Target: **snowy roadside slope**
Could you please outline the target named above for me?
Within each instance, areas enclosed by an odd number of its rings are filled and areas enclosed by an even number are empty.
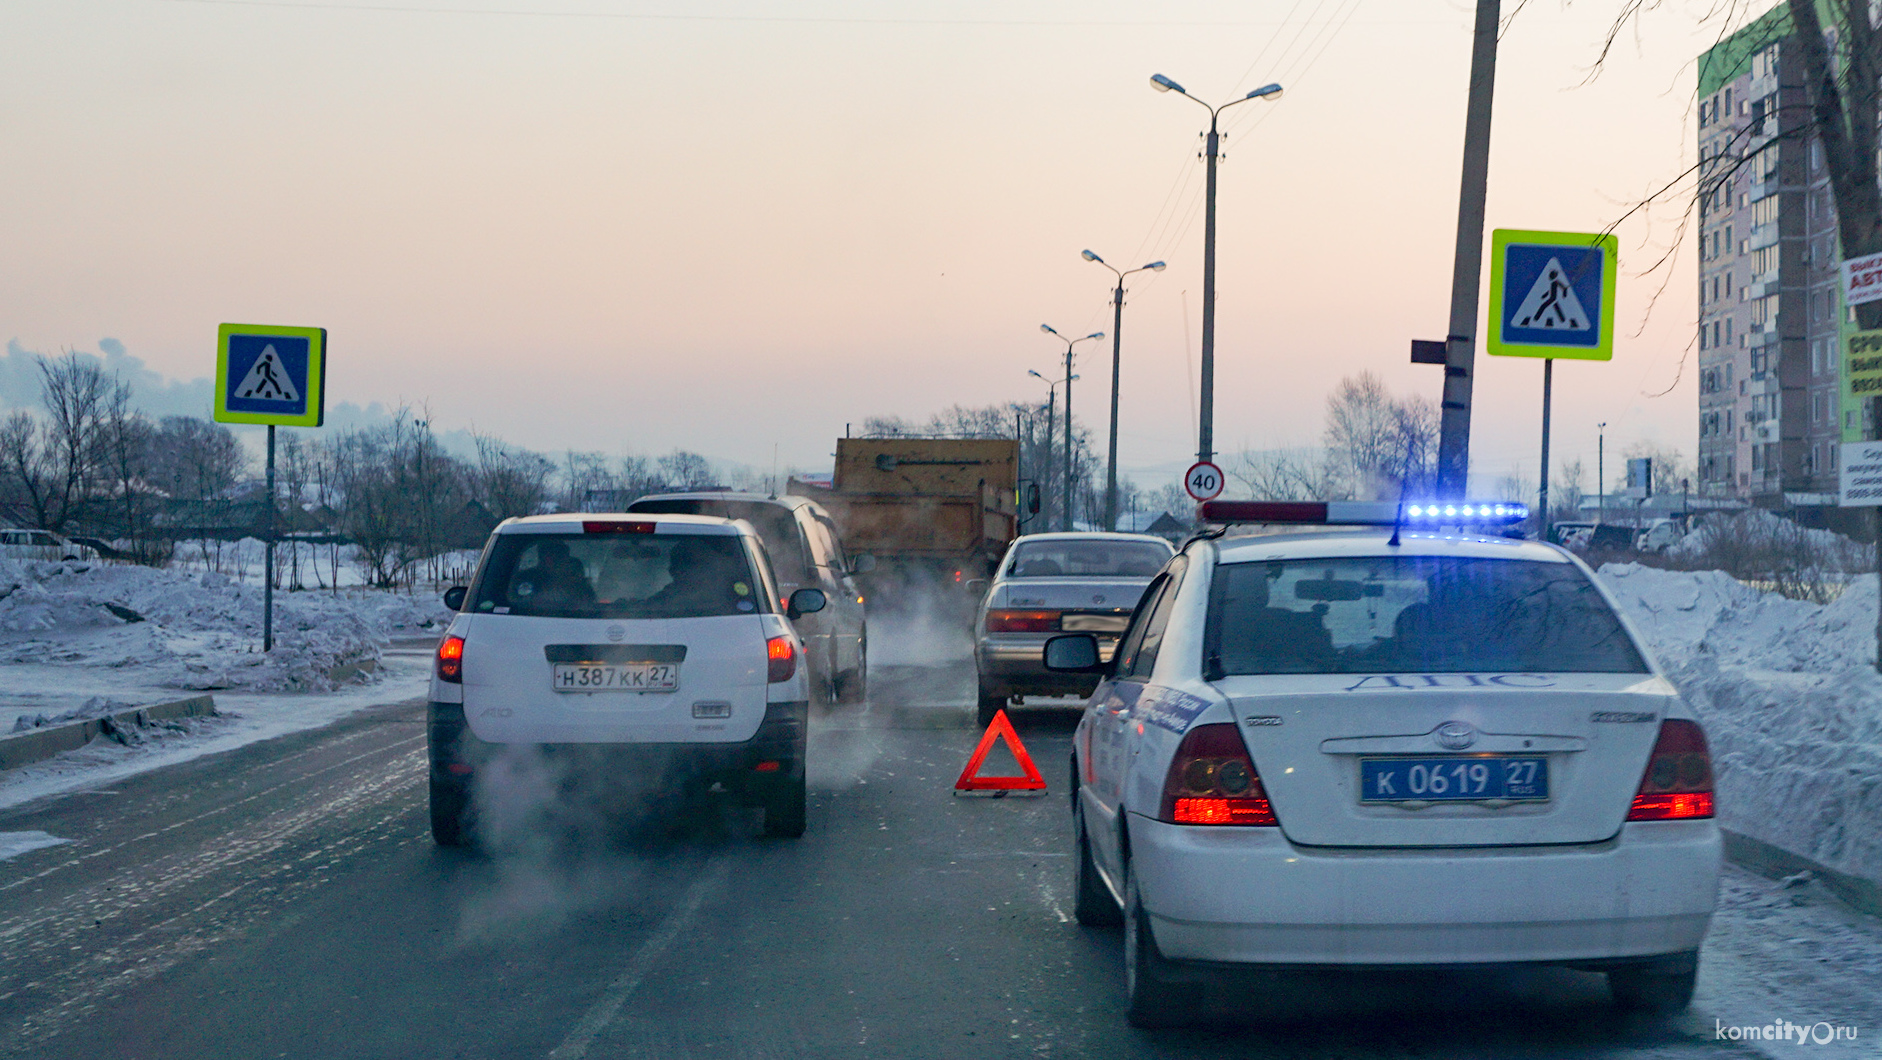
[[[64,680],[82,685],[109,674],[108,684],[133,689],[284,691],[330,691],[334,666],[376,660],[391,635],[428,632],[449,619],[439,600],[363,590],[275,594],[276,648],[271,654],[260,652],[262,591],[217,574],[100,563],[0,561],[0,692],[56,707],[46,696]]]
[[[1827,606],[1792,600],[1749,587],[1718,571],[1676,572],[1628,564],[1608,564],[1599,573],[1683,696],[1705,723],[1717,770],[1721,824],[1731,829],[1845,872],[1882,882],[1882,678],[1874,670],[1877,586],[1873,578],[1859,577],[1839,599]]]

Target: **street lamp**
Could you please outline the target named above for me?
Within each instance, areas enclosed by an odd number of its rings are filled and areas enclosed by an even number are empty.
[[[1077,343],[1104,338],[1104,332],[1095,332],[1078,339],[1067,339],[1048,324],[1040,324],[1041,330],[1067,343],[1064,358],[1064,379],[1067,395],[1064,412],[1065,426],[1063,467],[1061,529],[1067,532],[1072,530],[1072,461],[1073,439],[1071,409],[1071,381],[1076,377],[1072,375],[1073,349]]]
[[[1114,295],[1113,368],[1104,524],[1107,530],[1116,531],[1118,422],[1121,356],[1121,315],[1124,291],[1123,281],[1126,276],[1143,271],[1164,271],[1166,262],[1157,261],[1138,268],[1120,272],[1087,248],[1081,254],[1085,260],[1098,263],[1113,272],[1117,279]]]
[[[1043,483],[1042,493],[1049,498],[1051,494],[1051,471],[1056,403],[1056,388],[1064,381],[1050,378],[1035,370],[1028,369],[1028,374],[1047,383],[1049,395],[1047,414],[1047,437],[1045,443],[1044,474],[1039,476]],[[1048,508],[1046,526],[1051,524],[1050,512]],[[1081,376],[1073,375],[1072,380]]]
[[[1216,180],[1219,140],[1217,121],[1219,113],[1231,106],[1253,99],[1279,100],[1283,91],[1281,84],[1271,82],[1219,107],[1212,107],[1187,93],[1184,87],[1159,73],[1149,78],[1153,88],[1161,92],[1173,91],[1202,105],[1210,112],[1211,124],[1206,137],[1206,189],[1202,340],[1198,452],[1199,460],[1208,461],[1213,458],[1213,403],[1216,225]]]

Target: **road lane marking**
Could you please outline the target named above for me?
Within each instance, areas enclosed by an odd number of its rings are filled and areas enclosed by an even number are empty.
[[[720,861],[698,878],[686,891],[677,907],[670,912],[657,929],[632,956],[622,971],[609,985],[601,998],[577,1022],[562,1043],[548,1054],[549,1060],[583,1060],[598,1034],[612,1021],[625,1001],[639,986],[654,964],[690,924],[707,897],[722,883],[727,871],[727,862]]]

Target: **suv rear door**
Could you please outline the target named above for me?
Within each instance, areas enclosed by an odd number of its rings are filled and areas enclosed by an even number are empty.
[[[731,525],[617,519],[581,523],[529,524],[494,535],[465,605],[463,679],[465,713],[473,732],[485,741],[541,743],[733,742],[751,738],[764,715],[767,695],[767,620],[776,610],[740,536]]]

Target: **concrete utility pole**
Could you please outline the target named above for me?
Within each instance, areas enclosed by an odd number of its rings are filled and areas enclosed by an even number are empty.
[[[1120,272],[1087,248],[1082,253],[1083,259],[1098,263],[1113,272],[1116,277],[1114,292],[1113,362],[1104,528],[1108,531],[1116,531],[1117,507],[1117,466],[1121,360],[1121,326],[1124,290],[1123,281],[1126,276],[1146,270],[1161,271],[1167,266],[1163,261],[1153,262],[1139,268]]]
[[[1477,0],[1468,98],[1449,331],[1447,338],[1436,489],[1441,497],[1462,499],[1467,491],[1474,359],[1474,333],[1478,308],[1487,177],[1500,0]]]
[[[1104,332],[1096,332],[1078,339],[1067,339],[1049,325],[1041,324],[1040,329],[1066,342],[1063,380],[1067,393],[1064,409],[1064,438],[1061,525],[1061,530],[1069,532],[1072,528],[1073,516],[1073,438],[1071,404],[1071,383],[1076,377],[1072,372],[1075,345],[1080,342],[1104,338]]]
[[[1213,411],[1216,244],[1216,196],[1219,149],[1218,117],[1220,112],[1235,104],[1258,98],[1278,100],[1284,91],[1279,83],[1270,83],[1250,92],[1245,96],[1214,108],[1191,95],[1179,84],[1159,73],[1150,78],[1153,88],[1161,92],[1173,91],[1204,106],[1210,113],[1211,123],[1205,139],[1206,172],[1203,301],[1199,409],[1198,460],[1209,461],[1213,460]]]

